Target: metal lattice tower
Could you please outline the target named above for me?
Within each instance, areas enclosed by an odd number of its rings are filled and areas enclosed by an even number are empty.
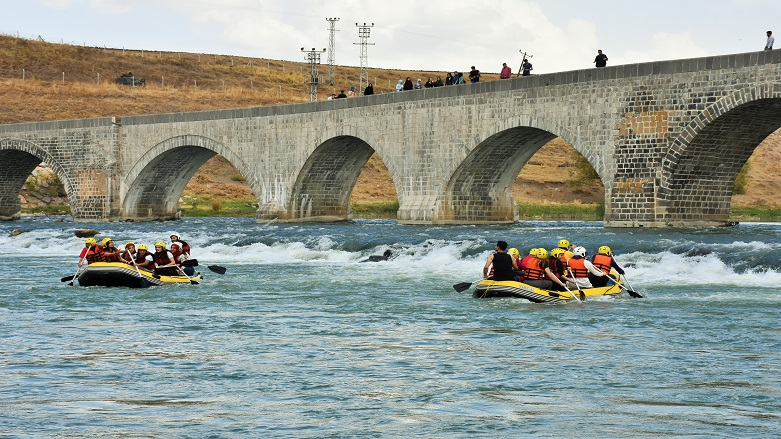
[[[335,17],[333,18],[326,18],[330,25],[329,29],[330,33],[328,52],[328,65],[327,76],[329,84],[333,86],[335,83],[335,72],[334,68],[335,62],[335,32],[338,31],[335,27],[337,21],[340,19]]]
[[[359,92],[364,90],[369,83],[368,68],[368,64],[367,45],[374,45],[374,43],[368,43],[368,39],[370,38],[370,30],[375,24],[368,25],[364,22],[363,25],[356,23],[356,25],[359,29],[359,35],[360,43],[353,43],[361,45],[360,52],[360,84]]]
[[[317,89],[319,81],[319,78],[317,70],[317,65],[320,64],[321,54],[327,51],[326,49],[318,50],[314,48],[310,50],[305,50],[302,46],[301,51],[307,54],[305,58],[307,60],[310,66],[310,73],[304,77],[304,83],[308,84],[310,102],[317,101]]]

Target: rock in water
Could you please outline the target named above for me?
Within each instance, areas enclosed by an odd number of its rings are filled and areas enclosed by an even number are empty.
[[[29,232],[30,231],[26,229],[24,230],[14,229],[9,235],[9,237],[14,237],[19,235],[23,233]]]
[[[76,236],[80,238],[85,238],[94,236],[98,234],[99,232],[93,229],[78,229],[74,231],[75,236]]]

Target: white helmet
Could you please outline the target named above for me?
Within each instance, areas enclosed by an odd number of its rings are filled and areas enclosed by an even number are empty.
[[[584,257],[585,259],[586,254],[586,250],[584,247],[580,246],[579,246],[574,249],[573,248],[573,253],[575,256]]]

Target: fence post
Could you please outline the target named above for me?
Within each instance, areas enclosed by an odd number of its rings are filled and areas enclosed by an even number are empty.
[[[62,72],[62,81],[64,84],[65,80],[65,72]]]
[[[24,68],[22,70],[23,75],[22,76],[23,81],[25,80],[26,72]]]
[[[100,74],[98,71],[97,76],[97,85],[100,85]]]

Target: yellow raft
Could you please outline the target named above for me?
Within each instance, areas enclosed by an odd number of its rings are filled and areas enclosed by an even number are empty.
[[[570,290],[572,294],[567,291],[552,291],[539,288],[516,281],[503,281],[483,280],[476,285],[474,290],[473,297],[478,298],[490,298],[503,297],[522,298],[537,303],[563,303],[576,300],[573,295],[577,295],[580,300],[601,296],[613,296],[621,294],[624,289],[620,284],[615,284],[603,287],[583,289],[579,290],[575,288]]]
[[[203,279],[201,274],[196,272],[194,276],[179,275],[173,276],[161,275],[157,275],[152,272],[119,262],[97,262],[88,265],[77,277],[79,285],[86,287],[92,286],[115,287],[144,288],[151,286],[157,286],[173,284],[196,284]]]

